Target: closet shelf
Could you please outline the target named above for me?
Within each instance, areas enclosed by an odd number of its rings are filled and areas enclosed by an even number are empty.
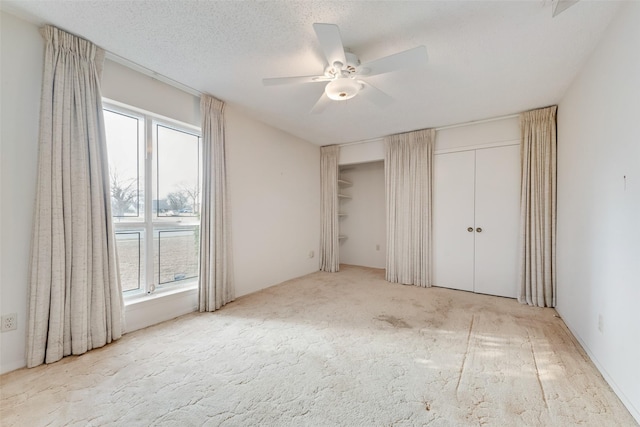
[[[344,213],[338,213],[338,216],[343,217],[345,217],[349,215],[345,213]]]
[[[344,186],[348,186],[352,185],[352,182],[342,179],[338,179],[338,184]]]
[[[338,239],[341,240],[347,239],[347,236],[345,235],[340,235],[339,234]]]
[[[338,197],[341,198],[351,199],[351,196],[350,196],[343,194],[338,194]]]

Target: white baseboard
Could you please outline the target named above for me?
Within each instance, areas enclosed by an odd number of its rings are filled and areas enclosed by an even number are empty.
[[[25,360],[21,360],[19,361],[15,361],[7,363],[3,362],[2,367],[0,374],[4,374],[15,370],[21,369],[26,367],[26,362]]]
[[[619,387],[604,367],[598,360],[584,341],[570,324],[564,318],[560,312],[558,312],[567,327],[579,343],[611,388],[638,423],[640,423],[640,408],[636,408],[631,400],[627,398],[624,392]]]
[[[147,327],[193,312],[197,310],[197,304],[198,290],[194,288],[176,293],[145,298],[136,301],[125,305],[125,312],[126,332],[130,332]],[[0,374],[6,373],[26,367],[26,359],[12,361],[8,361],[3,360],[0,369]]]

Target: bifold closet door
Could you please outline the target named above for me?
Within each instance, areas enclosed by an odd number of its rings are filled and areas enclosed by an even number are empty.
[[[499,147],[441,154],[436,155],[434,161],[433,234],[434,269],[433,284],[436,286],[507,297],[516,298],[518,225],[519,219],[519,161],[519,145]]]
[[[476,150],[475,217],[475,261],[474,292],[516,298],[517,262],[517,243],[519,226],[520,194],[520,147],[516,145]],[[478,232],[479,227],[482,231]]]
[[[434,155],[433,228],[433,285],[438,286],[469,291],[473,291],[474,283],[474,231],[468,231],[468,227],[474,228],[474,205],[475,151],[465,151]]]

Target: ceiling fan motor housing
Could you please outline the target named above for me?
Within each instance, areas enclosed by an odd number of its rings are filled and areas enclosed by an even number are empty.
[[[331,64],[326,68],[324,73],[326,77],[335,78],[346,77],[355,78],[356,71],[358,66],[360,65],[360,61],[356,55],[350,52],[345,52],[346,64],[342,64],[340,61],[336,61],[332,64]]]
[[[361,63],[357,56],[354,54],[350,52],[345,51],[346,64],[343,69],[345,69],[350,73],[348,74],[353,75],[355,73],[357,68]]]

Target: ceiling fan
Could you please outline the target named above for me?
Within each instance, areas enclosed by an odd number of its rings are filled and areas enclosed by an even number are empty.
[[[313,27],[325,56],[327,64],[322,75],[267,78],[262,80],[265,86],[306,83],[326,83],[324,92],[312,109],[311,113],[320,113],[333,101],[348,100],[357,95],[367,99],[375,105],[384,106],[393,101],[392,97],[363,80],[367,77],[388,73],[402,69],[412,68],[422,66],[427,63],[427,52],[425,46],[420,46],[361,64],[357,56],[344,48],[338,26],[333,24],[315,23]]]

